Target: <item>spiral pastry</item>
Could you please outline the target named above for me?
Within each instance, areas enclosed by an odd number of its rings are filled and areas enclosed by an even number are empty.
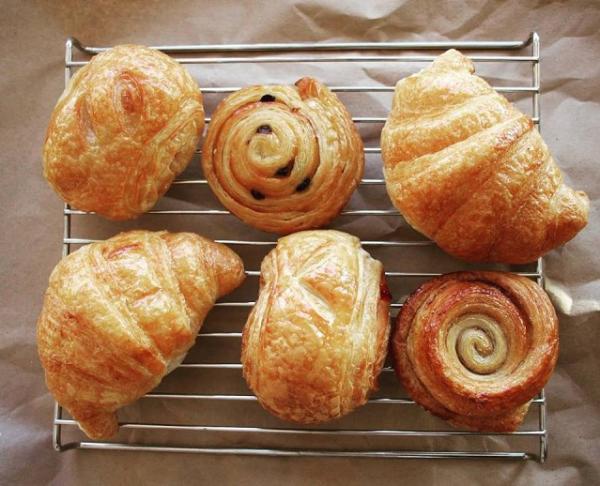
[[[213,114],[203,149],[202,166],[209,185],[223,205],[248,224],[261,230],[283,234],[325,225],[336,216],[347,202],[362,177],[364,166],[363,144],[347,110],[337,97],[326,87],[314,79],[306,77],[296,82],[294,86],[255,86],[242,89],[230,95],[221,102]]]
[[[482,431],[513,431],[521,424],[529,406],[529,401],[539,393],[551,375],[558,356],[558,322],[553,306],[542,288],[527,278],[504,272],[458,272],[436,278],[424,284],[409,297],[399,314],[392,342],[395,369],[398,377],[414,400],[426,409],[454,425]]]

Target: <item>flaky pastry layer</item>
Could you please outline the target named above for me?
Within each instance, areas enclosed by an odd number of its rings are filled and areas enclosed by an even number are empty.
[[[475,75],[472,62],[456,50],[450,50],[440,56],[427,68],[400,81],[396,86],[392,110],[382,132],[381,142],[387,191],[394,204],[414,228],[434,240],[445,251],[463,260],[524,263],[533,261],[550,250],[570,240],[587,224],[589,202],[585,193],[574,190],[564,184],[562,175],[531,119],[523,114],[481,78]]]
[[[107,439],[118,431],[117,409],[136,400],[156,386],[166,374],[178,365],[192,345],[205,317],[217,298],[239,286],[244,279],[243,262],[231,249],[194,234],[141,231],[132,231],[120,234],[106,241],[85,246],[64,258],[52,272],[37,328],[38,352],[45,371],[47,385],[58,402],[67,409],[87,435],[95,439]]]
[[[380,262],[370,257],[361,247],[358,238],[338,231],[318,230],[301,232],[281,238],[276,246],[262,262],[259,297],[244,327],[242,345],[242,360],[244,377],[264,408],[280,418],[301,423],[318,423],[341,417],[367,401],[369,393],[377,387],[377,380],[386,356],[389,331],[389,294]]]
[[[313,78],[302,78],[293,86],[256,86],[244,88],[226,97],[213,113],[203,148],[202,167],[211,188],[222,204],[249,225],[270,232],[285,234],[326,225],[340,212],[361,180],[364,168],[363,144],[349,113],[337,97],[326,87]]]
[[[74,75],[55,107],[47,130],[43,153],[44,176],[62,198],[77,209],[96,212],[108,218],[118,220],[131,219],[150,209],[167,190],[175,177],[184,170],[193,154],[204,128],[204,113],[200,89],[185,68],[165,54],[142,46],[132,45],[120,45],[97,55]]]
[[[412,398],[426,409],[454,425],[482,431],[513,431],[520,425],[526,415],[530,401],[540,392],[552,373],[558,356],[558,323],[555,311],[548,297],[539,285],[528,279],[511,273],[495,272],[458,272],[433,279],[419,287],[407,300],[398,316],[392,342],[395,369],[398,377]]]

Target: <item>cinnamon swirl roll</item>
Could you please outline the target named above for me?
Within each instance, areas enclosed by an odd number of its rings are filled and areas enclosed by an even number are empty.
[[[547,295],[536,283],[524,277],[504,272],[458,272],[436,278],[424,284],[409,297],[399,314],[392,342],[395,369],[398,377],[414,400],[429,411],[454,425],[482,431],[513,431],[521,424],[528,409],[530,400],[540,392],[552,373],[558,356],[558,324],[555,311]]]
[[[225,98],[219,105],[213,114],[203,149],[202,166],[209,185],[223,205],[246,223],[261,230],[283,234],[325,225],[336,216],[347,202],[362,177],[364,166],[363,144],[347,110],[337,97],[326,87],[313,78],[302,78],[293,86],[255,86],[242,89]]]

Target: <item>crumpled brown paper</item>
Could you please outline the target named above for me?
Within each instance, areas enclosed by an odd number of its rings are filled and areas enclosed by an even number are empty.
[[[102,484],[199,482],[226,484],[347,484],[378,483],[599,484],[600,430],[599,317],[600,273],[597,154],[600,150],[599,86],[600,4],[592,0],[576,2],[524,2],[520,0],[477,2],[386,2],[238,2],[226,1],[120,2],[108,0],[100,2],[5,2],[0,20],[2,60],[0,118],[3,154],[1,167],[2,221],[0,376],[3,384],[0,396],[0,484]],[[589,226],[574,241],[546,257],[547,287],[561,314],[561,353],[557,370],[546,389],[549,405],[549,460],[543,465],[536,462],[450,461],[285,458],[88,451],[53,452],[51,445],[52,400],[45,388],[35,346],[35,323],[49,274],[59,258],[62,233],[62,204],[42,179],[40,152],[48,116],[63,87],[64,41],[70,34],[91,45],[110,45],[119,43],[168,44],[258,42],[278,41],[511,40],[525,39],[532,29],[540,32],[542,44],[542,133],[571,185],[587,191],[592,203]],[[201,86],[289,82],[309,73],[335,85],[389,85],[424,65],[365,64],[361,67],[316,63],[306,66],[272,65],[202,66],[191,69]],[[130,227],[195,231],[216,238],[272,239],[272,235],[252,231],[232,217],[183,217],[145,216],[131,223],[110,223],[94,217],[74,219],[74,236],[103,238]],[[179,403],[158,401],[135,404],[123,412],[121,419],[210,423],[218,418],[232,424],[283,426],[256,407],[250,411],[235,404],[218,411],[204,402]],[[444,425],[416,407],[363,408],[340,423],[339,427],[398,426],[435,429]],[[390,271],[449,271],[466,267],[431,248],[424,250],[373,250]],[[216,373],[174,374],[166,379],[161,390],[232,392],[245,390],[239,375]],[[398,218],[339,218],[333,226],[368,239],[419,238]],[[393,441],[367,440],[364,448],[465,448],[471,445],[498,450],[506,447],[506,439],[473,440],[465,437],[451,441],[404,439]],[[207,187],[177,186],[160,203],[160,207],[195,208],[219,207]],[[199,442],[206,445],[267,445],[267,441],[242,435],[188,434],[151,437],[157,442]],[[391,95],[359,96],[340,95],[355,116],[386,116]],[[188,357],[189,361],[236,362],[239,358],[237,345],[221,346],[201,339]],[[215,309],[204,330],[240,330],[248,309],[229,313]],[[477,69],[496,85],[528,81],[529,72],[510,68],[502,70],[478,63]],[[383,188],[363,188],[352,198],[351,207],[390,208]],[[393,279],[392,290],[398,301],[418,283],[415,279]],[[244,251],[247,268],[257,269],[266,248]],[[366,145],[376,145],[379,126],[361,125]],[[300,440],[284,436],[269,444],[283,447],[310,446]],[[379,158],[369,156],[366,177],[381,177]],[[256,282],[250,282],[232,298],[255,298]],[[382,378],[383,391],[394,390],[394,376]],[[220,96],[206,95],[206,105],[210,112]],[[528,98],[512,97],[525,110],[530,109]],[[199,176],[198,163],[193,161],[186,175]],[[530,438],[520,446],[531,449],[537,443]],[[132,440],[149,440],[141,433],[133,433]],[[352,447],[342,440],[331,445]]]

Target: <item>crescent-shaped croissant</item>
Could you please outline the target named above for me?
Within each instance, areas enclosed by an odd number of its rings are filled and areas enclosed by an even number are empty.
[[[37,329],[38,352],[46,374],[46,383],[56,400],[69,411],[85,433],[93,439],[110,438],[119,429],[115,410],[134,401],[156,386],[164,376],[180,363],[193,343],[205,317],[217,298],[235,289],[244,279],[243,262],[231,249],[194,234],[140,231],[120,234],[103,242],[90,244],[65,257],[52,272]]]
[[[303,231],[282,238],[262,262],[259,297],[244,328],[242,342],[242,359],[244,377],[264,408],[282,419],[302,423],[318,423],[341,417],[367,401],[369,393],[377,387],[377,380],[387,352],[390,295],[386,285],[382,265],[361,248],[359,239],[346,233],[330,230]]]
[[[210,187],[224,206],[248,224],[265,231],[284,234],[323,226],[332,220],[348,201],[361,179],[364,167],[363,144],[350,115],[339,99],[326,86],[311,78],[302,78],[293,86],[255,86],[244,88],[225,98],[213,113],[203,148],[202,167]]]
[[[175,177],[184,170],[192,157],[204,127],[204,114],[201,92],[189,73],[183,66],[165,54],[146,47],[134,45],[121,45],[100,53],[74,75],[54,108],[47,131],[43,153],[45,177],[57,193],[68,203],[81,210],[96,212],[110,219],[120,220],[133,218],[150,209],[167,190]]]
[[[429,411],[455,425],[483,431],[513,431],[520,425],[529,407],[529,402],[540,392],[552,373],[558,356],[558,323],[555,311],[548,297],[539,285],[524,277],[504,272],[458,272],[433,279],[420,287],[408,298],[398,316],[392,342],[396,373],[411,397]]]
[[[433,240],[445,251],[466,261],[489,261],[511,263],[524,263],[532,261],[574,237],[586,225],[589,202],[586,195],[565,185],[560,171],[533,123],[481,78],[475,75],[473,63],[456,50],[450,50],[436,59],[431,66],[397,83],[391,113],[382,132],[381,142],[386,186],[391,199],[410,225]]]

